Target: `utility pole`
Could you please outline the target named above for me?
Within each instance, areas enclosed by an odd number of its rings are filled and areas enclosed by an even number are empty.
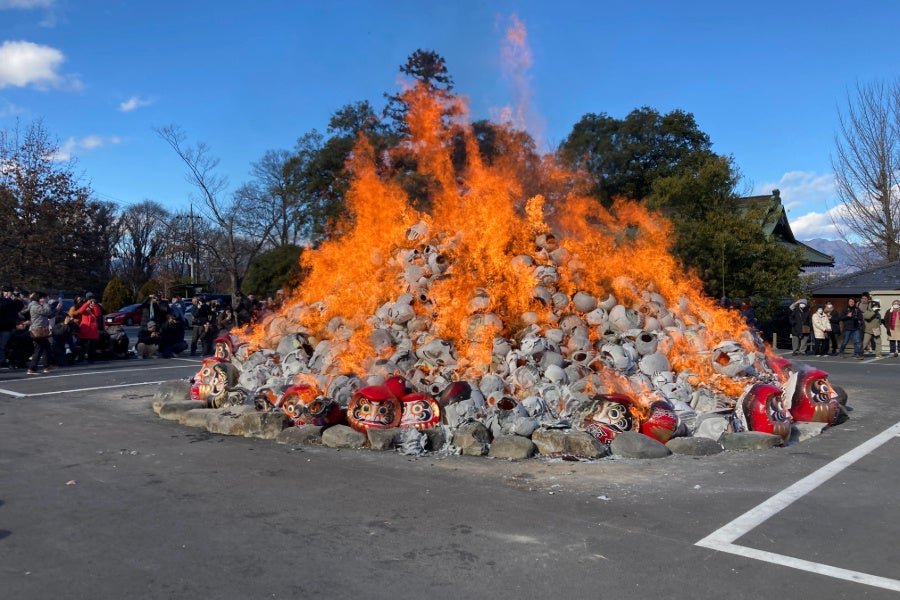
[[[193,211],[193,205],[191,202],[188,216],[183,215],[177,218],[189,218],[190,252],[190,270],[191,286],[196,285],[199,262],[199,247],[197,243],[195,227],[195,219],[202,219],[201,215],[195,215]]]
[[[191,264],[190,273],[192,286],[196,284],[196,277],[197,263],[199,262],[198,257],[196,238],[194,223],[195,217],[193,211],[193,205],[191,202],[190,207],[190,225],[191,247]]]

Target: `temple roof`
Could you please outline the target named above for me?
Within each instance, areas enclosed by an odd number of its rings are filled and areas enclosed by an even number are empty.
[[[795,239],[788,220],[786,210],[781,202],[780,191],[776,189],[769,195],[763,195],[743,197],[737,200],[738,207],[747,210],[754,208],[763,209],[763,227],[765,234],[777,243],[802,250],[804,259],[802,267],[834,267],[834,257],[819,251]]]

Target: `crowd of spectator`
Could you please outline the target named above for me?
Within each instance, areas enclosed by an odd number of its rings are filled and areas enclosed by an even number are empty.
[[[883,356],[882,333],[886,333],[885,337],[889,343],[889,353],[896,358],[900,352],[900,300],[893,300],[889,309],[882,316],[880,302],[871,298],[870,294],[864,293],[858,298],[848,298],[844,307],[839,310],[830,302],[815,306],[813,311],[807,310],[807,299],[800,299],[791,304],[790,323],[793,355],[814,354],[818,357],[831,356],[846,357],[848,348],[852,349],[852,357],[862,360],[866,355]]]
[[[141,305],[141,323],[133,346],[123,325],[104,324],[105,310],[93,292],[87,292],[65,301],[60,298],[51,298],[44,292],[26,292],[5,284],[0,290],[0,368],[23,369],[30,375],[49,372],[57,367],[106,360],[159,357],[170,358],[189,352],[191,356],[212,356],[214,341],[220,334],[252,323],[270,308],[250,295],[236,294],[234,307],[213,300],[207,302],[199,295],[187,302],[175,293],[170,299],[160,293],[150,294]]]
[[[790,336],[792,355],[837,356],[841,357],[852,356],[857,359],[873,356],[880,358],[887,354],[896,357],[900,356],[900,300],[893,299],[889,308],[882,314],[879,300],[873,299],[869,293],[863,293],[857,298],[848,298],[843,308],[838,309],[831,301],[811,306],[806,298],[795,299],[787,308],[787,325]],[[740,303],[739,312],[748,327],[762,330],[764,324],[760,323],[752,306],[745,300]],[[738,308],[729,298],[721,298],[717,303],[724,308],[733,309]],[[888,349],[886,353],[882,340],[888,341]]]

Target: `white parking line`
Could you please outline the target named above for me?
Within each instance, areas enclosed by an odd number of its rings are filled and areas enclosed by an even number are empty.
[[[56,379],[77,377],[102,374],[107,375],[111,373],[127,373],[137,371],[148,371],[182,369],[192,364],[197,366],[198,362],[187,359],[179,359],[189,364],[178,366],[156,366],[140,364],[135,364],[135,368],[124,368],[113,371],[108,370],[96,371],[83,371],[73,372],[65,370],[58,370],[48,374],[43,374],[38,377],[19,379],[12,381],[39,381],[49,379]],[[25,393],[3,388],[0,388],[0,394],[16,397],[33,397],[62,394],[75,392],[88,391],[145,385],[158,385],[168,380],[148,381],[133,383],[73,389],[67,389],[58,391],[34,393]]]
[[[720,551],[846,580],[900,592],[900,580],[886,578],[751,548],[733,543],[738,539],[796,501],[809,493],[854,463],[875,450],[891,439],[900,435],[900,422],[824,466],[697,542],[696,545]]]
[[[183,369],[189,365],[173,366],[141,366],[135,365],[135,368],[122,368],[114,370],[86,371],[73,372],[65,370],[60,370],[52,371],[51,374],[43,374],[39,377],[33,379],[21,380],[24,381],[38,381],[44,379],[77,377],[87,375],[96,375],[100,374],[105,375],[121,373],[126,373],[138,371],[151,371],[160,370]]]
[[[35,397],[73,393],[78,392],[93,391],[120,388],[131,387],[146,385],[158,385],[171,380],[162,380],[160,381],[150,381],[104,386],[62,390],[29,394],[16,394],[21,397]]]

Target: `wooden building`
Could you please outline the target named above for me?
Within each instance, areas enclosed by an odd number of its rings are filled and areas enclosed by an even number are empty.
[[[748,196],[738,199],[738,206],[745,211],[758,210],[762,213],[763,224],[764,230],[768,237],[776,243],[799,249],[803,252],[804,260],[802,267],[803,271],[819,268],[834,268],[834,257],[819,251],[797,240],[794,236],[787,218],[787,212],[782,203],[779,189],[774,189],[771,195]]]
[[[814,305],[830,302],[836,307],[841,308],[845,307],[849,298],[859,299],[861,294],[868,293],[873,300],[879,300],[883,312],[894,299],[900,298],[900,260],[876,267],[828,280],[812,290],[812,301]]]

